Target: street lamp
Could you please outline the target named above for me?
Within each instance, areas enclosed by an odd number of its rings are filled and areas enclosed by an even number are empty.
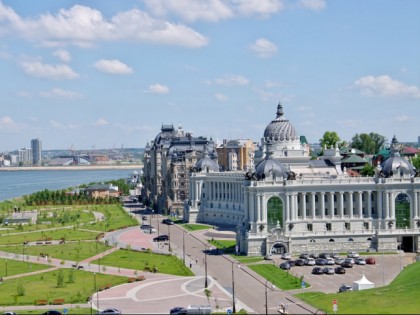
[[[94,285],[96,294],[97,302],[97,308],[99,311],[99,291],[97,290],[96,277],[96,272],[94,272]]]
[[[170,225],[168,225],[168,239],[169,237],[168,244],[168,249],[170,253],[171,251],[171,242],[170,229]]]
[[[232,305],[233,313],[236,313],[235,294],[235,289],[234,272],[234,265],[235,261],[232,261]]]
[[[268,315],[268,297],[267,295],[268,291],[267,293],[268,284],[269,280],[266,280],[265,285],[265,301],[266,315]],[[273,285],[271,285],[270,288],[271,289],[275,288],[275,286]]]
[[[206,246],[205,249],[205,288],[208,288],[208,284],[207,269],[207,256],[208,252],[207,249],[207,245],[204,246]],[[211,249],[212,248],[208,249],[211,250]]]

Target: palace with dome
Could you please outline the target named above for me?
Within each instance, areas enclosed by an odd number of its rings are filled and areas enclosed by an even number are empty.
[[[197,222],[236,228],[237,252],[249,255],[269,255],[287,252],[293,253],[308,252],[340,252],[352,250],[363,251],[394,251],[401,248],[407,251],[418,251],[420,230],[420,178],[414,167],[398,153],[396,136],[392,140],[390,157],[377,166],[373,177],[352,177],[341,165],[342,157],[338,148],[323,148],[323,155],[315,160],[311,160],[308,147],[302,143],[294,127],[285,117],[282,105],[277,106],[276,118],[270,122],[264,131],[261,143],[264,155],[251,171],[230,171],[220,172],[217,163],[213,143],[209,147],[202,145],[202,154],[198,156],[194,166],[190,168],[188,186],[188,199],[184,201],[183,217],[185,221],[192,223]]]

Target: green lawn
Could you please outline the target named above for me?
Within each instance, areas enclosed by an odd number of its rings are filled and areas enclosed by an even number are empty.
[[[96,279],[96,288],[98,289],[108,284],[114,286],[128,282],[126,277],[90,273],[71,269],[58,269],[60,270],[51,271],[40,274],[17,278],[7,280],[0,285],[0,306],[13,305],[34,305],[34,301],[40,299],[45,299],[51,301],[55,299],[64,298],[66,303],[86,303],[86,299],[95,291],[95,277]],[[58,286],[58,279],[62,277],[63,287]],[[71,282],[71,276],[73,279]]]
[[[16,275],[21,274],[47,269],[52,267],[47,265],[34,263],[24,262],[19,260],[5,259],[0,259],[0,277],[4,277],[8,276],[8,277]]]
[[[102,265],[118,267],[132,269],[142,271],[147,267],[151,269],[155,267],[157,268],[159,273],[183,276],[194,276],[191,270],[183,264],[181,260],[174,256],[169,255],[157,254],[146,251],[147,252],[141,252],[121,249],[106,256],[100,260],[100,264]],[[98,260],[91,262],[94,264],[99,264]]]
[[[52,258],[75,261],[76,262],[83,260],[105,251],[111,248],[100,242],[93,241],[85,242],[80,242],[67,242],[66,244],[56,245],[44,245],[26,246],[25,251],[25,255],[38,256],[42,253],[47,255]],[[11,245],[13,246],[0,247],[0,251],[22,254],[22,245]]]
[[[121,205],[95,205],[89,207],[89,211],[99,212],[103,213],[105,217],[105,221],[101,221],[91,225],[87,225],[86,228],[102,232],[107,231],[111,231],[121,229],[127,227],[139,225],[136,219],[132,217],[125,211]]]
[[[301,282],[303,279],[298,278],[294,276],[290,273],[283,270],[273,264],[266,263],[262,264],[248,265],[249,268],[258,274],[263,277],[278,288],[284,290],[292,290],[301,288]],[[306,286],[310,286],[307,283]]]
[[[57,229],[25,233],[10,234],[4,233],[0,238],[0,245],[4,245],[21,244],[26,241],[31,242],[48,239],[55,240],[59,240],[63,238],[67,241],[90,240],[94,240],[99,233],[95,232],[83,231],[72,228],[59,228]]]
[[[296,296],[315,307],[332,313],[332,301],[337,299],[338,310],[337,314],[418,314],[420,309],[420,290],[419,286],[420,272],[420,262],[407,266],[389,286],[360,291],[330,294],[326,294],[318,292],[308,292],[301,294],[297,294]]]
[[[188,224],[181,224],[183,228],[187,229],[186,230],[191,232],[201,230],[207,229],[211,229],[214,227],[210,225],[198,224],[190,224],[186,223]]]
[[[258,256],[247,256],[235,255],[231,255],[232,258],[240,263],[247,264],[253,263],[260,262],[264,261],[264,257]]]

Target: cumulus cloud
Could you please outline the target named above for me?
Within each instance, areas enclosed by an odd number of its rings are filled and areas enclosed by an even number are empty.
[[[395,120],[399,122],[405,122],[410,120],[410,117],[406,115],[402,115],[395,117]]]
[[[275,54],[278,50],[277,46],[268,40],[264,38],[258,38],[250,47],[250,49],[258,56],[262,58],[268,58]]]
[[[32,76],[55,80],[68,79],[74,79],[80,76],[75,72],[67,65],[58,65],[44,64],[38,61],[35,62],[22,62],[21,65],[25,73]]]
[[[159,84],[152,84],[154,85],[149,85],[147,92],[155,94],[165,94],[169,93],[169,88],[167,86]]]
[[[70,99],[79,99],[83,97],[81,94],[75,92],[63,90],[59,88],[55,88],[49,91],[40,92],[39,95],[44,98],[51,98]]]
[[[63,49],[58,49],[60,50],[54,50],[52,54],[63,62],[69,62],[71,60],[71,56],[69,52]]]
[[[16,132],[20,129],[18,124],[9,116],[2,116],[4,117],[0,117],[0,130],[3,132]]]
[[[281,0],[231,0],[231,4],[232,3],[236,12],[238,12],[238,15],[249,16],[255,15],[261,17],[265,18],[280,11],[284,8],[283,4]]]
[[[97,69],[102,72],[112,74],[129,74],[133,73],[133,71],[130,67],[118,60],[108,60],[102,59],[95,63],[94,66]]]
[[[136,9],[117,13],[108,20],[98,10],[82,5],[75,5],[69,9],[60,9],[57,14],[46,13],[34,18],[22,18],[10,7],[3,5],[0,1],[0,16],[2,23],[0,30],[0,36],[8,33],[33,41],[40,42],[48,46],[70,44],[82,46],[88,46],[97,41],[131,40],[181,46],[193,48],[205,46],[208,41],[204,36],[187,26],[153,18],[146,12]]]
[[[299,0],[297,4],[300,7],[307,9],[318,11],[322,10],[326,8],[326,1],[324,0]]]
[[[362,94],[368,96],[388,97],[397,96],[404,96],[416,98],[420,98],[420,90],[417,86],[411,85],[412,86],[407,85],[402,82],[393,79],[387,75],[384,75],[376,77],[372,76],[368,76],[362,77],[354,82],[355,86],[360,89]]]
[[[229,97],[225,95],[220,93],[217,93],[213,96],[215,96],[216,100],[224,102],[222,101],[225,101],[229,100]]]
[[[244,77],[239,75],[229,74],[230,75],[225,75],[222,77],[215,80],[216,85],[231,86],[241,86],[250,84],[248,79]]]
[[[109,124],[107,120],[103,118],[99,118],[96,122],[92,123],[91,125],[98,127],[99,126],[104,126]]]

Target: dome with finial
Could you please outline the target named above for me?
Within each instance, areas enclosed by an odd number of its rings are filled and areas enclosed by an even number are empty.
[[[197,162],[195,166],[196,169],[200,171],[209,172],[207,171],[212,171],[216,172],[219,171],[219,166],[217,162],[213,160],[209,157],[209,153],[207,147],[205,149],[204,157],[197,161]]]
[[[396,174],[405,175],[415,176],[416,170],[414,166],[404,158],[400,154],[397,147],[398,143],[396,136],[394,134],[391,144],[390,151],[391,149],[390,157],[383,162],[382,167],[382,171],[385,177],[391,177]]]
[[[266,128],[264,132],[264,137],[265,141],[275,142],[290,141],[299,141],[300,139],[296,132],[296,131],[292,124],[288,120],[284,118],[283,107],[280,102],[277,107],[276,119],[273,120]]]

